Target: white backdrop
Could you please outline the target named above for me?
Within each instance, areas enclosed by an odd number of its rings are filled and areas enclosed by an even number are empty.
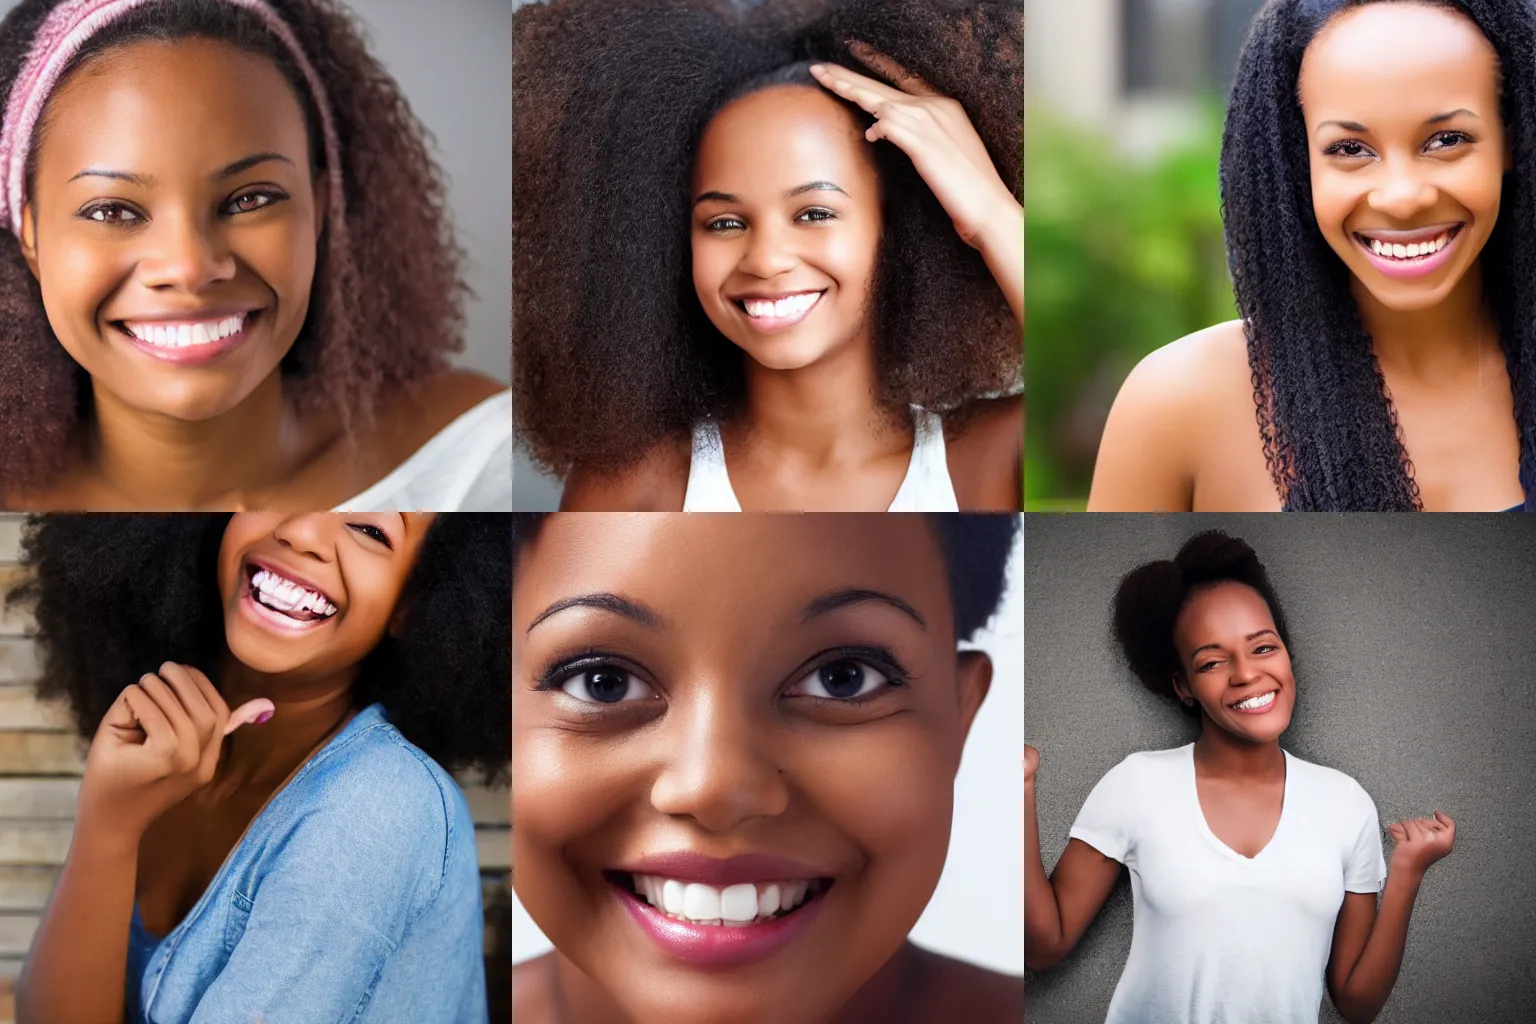
[[[1023,704],[1023,534],[1021,530],[1010,558],[1007,593],[1001,609],[987,630],[977,635],[974,646],[987,652],[995,663],[992,688],[972,728],[956,784],[955,814],[947,862],[933,899],[911,933],[911,938],[926,948],[1004,972],[1023,975],[1022,808]],[[552,947],[513,893],[512,943],[514,963],[540,955]]]

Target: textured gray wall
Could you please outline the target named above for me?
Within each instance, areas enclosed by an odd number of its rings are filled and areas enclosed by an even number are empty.
[[[1146,692],[1123,665],[1109,632],[1109,604],[1118,579],[1142,561],[1171,557],[1185,538],[1213,526],[1249,541],[1268,568],[1289,619],[1298,687],[1296,713],[1281,743],[1301,758],[1336,768],[1355,777],[1376,801],[1383,823],[1442,809],[1458,822],[1456,848],[1429,871],[1416,903],[1400,978],[1379,1020],[1385,1024],[1530,1021],[1536,1011],[1536,888],[1532,882],[1536,828],[1536,715],[1530,678],[1536,653],[1536,518],[1516,515],[1078,515],[1029,515],[1026,554],[1026,741],[1042,751],[1037,787],[1041,848],[1049,871],[1065,847],[1072,822],[1096,780],[1131,751],[1174,747],[1194,739],[1197,728],[1171,705]],[[1124,871],[1114,894],[1077,949],[1062,963],[1027,979],[1031,1024],[1101,1023],[1128,954],[1133,924],[1128,877]],[[1323,1022],[1341,1021],[1325,1000]]]
[[[511,211],[511,7],[502,0],[342,0],[365,26],[371,51],[396,78],[416,115],[433,135],[434,153],[447,177],[449,207],[458,237],[468,256],[466,277],[474,294],[466,306],[466,347],[455,362],[504,382],[509,379]],[[17,0],[0,0],[0,17],[16,6]]]

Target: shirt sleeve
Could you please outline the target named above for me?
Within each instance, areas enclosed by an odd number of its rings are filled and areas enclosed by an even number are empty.
[[[1383,852],[1378,812],[1373,799],[1357,782],[1352,785],[1351,817],[1350,821],[1354,831],[1354,840],[1345,869],[1345,891],[1374,894],[1382,890],[1387,872]]]
[[[316,788],[314,801],[294,827],[275,840],[268,867],[230,912],[247,916],[241,931],[234,917],[228,941],[235,942],[226,965],[203,995],[189,1024],[312,1024],[319,1021],[352,1021],[368,1005],[386,962],[413,923],[430,907],[443,888],[444,868],[452,828],[468,824],[454,821],[452,801],[446,800],[429,772],[420,764],[398,763],[364,773],[338,773]]]
[[[1069,832],[1069,837],[1083,841],[1111,859],[1125,863],[1132,849],[1136,802],[1134,789],[1135,775],[1131,761],[1128,757],[1106,773],[1090,792]]]

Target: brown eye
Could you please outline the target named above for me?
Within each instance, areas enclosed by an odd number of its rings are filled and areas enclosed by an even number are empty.
[[[224,208],[225,213],[234,214],[255,212],[273,204],[283,197],[270,191],[251,191],[236,195],[227,202]]]
[[[83,214],[85,218],[99,223],[114,224],[130,224],[139,221],[140,217],[134,212],[119,204],[112,203],[98,205],[87,209]]]

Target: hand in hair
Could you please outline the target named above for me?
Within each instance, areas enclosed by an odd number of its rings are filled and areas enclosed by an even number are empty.
[[[213,779],[225,737],[244,725],[270,717],[274,705],[267,699],[250,700],[232,712],[207,677],[196,668],[168,662],[156,673],[146,673],[138,682],[125,688],[104,717],[91,744],[80,792],[78,814],[82,828],[95,827],[136,848],[140,836],[158,816]]]
[[[1021,324],[1023,313],[1023,209],[1010,188],[1003,181],[977,131],[959,102],[938,92],[922,78],[866,44],[851,42],[848,49],[871,69],[900,85],[897,89],[868,76],[834,64],[815,64],[810,70],[819,83],[842,98],[857,104],[877,119],[865,134],[870,143],[884,139],[902,149],[952,220],[959,237],[983,254]],[[1018,273],[1013,274],[1015,253]]]

